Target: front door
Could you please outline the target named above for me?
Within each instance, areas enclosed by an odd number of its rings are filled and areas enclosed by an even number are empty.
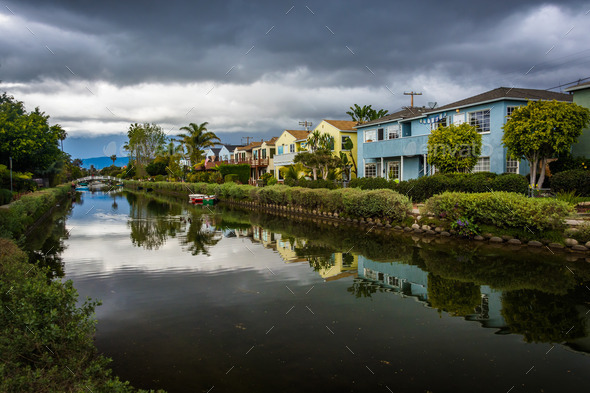
[[[400,179],[400,162],[398,161],[387,162],[387,177],[389,180],[393,180]]]

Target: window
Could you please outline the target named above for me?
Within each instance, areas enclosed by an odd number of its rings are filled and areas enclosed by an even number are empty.
[[[372,178],[377,176],[376,164],[372,163],[374,164],[366,164],[365,167],[365,177]]]
[[[382,141],[384,138],[384,130],[383,128],[380,128],[377,130],[378,138],[376,138],[380,141]]]
[[[514,111],[520,107],[521,106],[508,106],[507,109],[507,119],[509,119]]]
[[[388,276],[388,284],[395,287],[399,287],[399,278],[392,276]]]
[[[290,144],[289,149],[290,153],[294,153],[295,151],[295,144]]]
[[[469,112],[469,124],[476,127],[479,133],[490,132],[490,110],[481,110],[483,111]]]
[[[285,148],[281,145],[282,146],[278,146],[278,154],[281,155],[283,154],[283,148]]]
[[[430,125],[431,127],[431,131],[438,129],[440,127],[446,127],[447,125],[447,118],[445,117],[437,121],[432,122]]]
[[[275,154],[275,148],[271,148],[270,151],[270,158],[273,158]]]
[[[366,131],[365,132],[365,142],[372,142],[376,140],[377,136],[376,130],[368,130]]]
[[[261,152],[261,156],[263,159],[266,158],[267,154],[266,149],[262,149]]]
[[[387,127],[387,139],[395,139],[400,137],[400,125],[398,124],[397,124]]]
[[[399,161],[396,161],[392,162],[388,162],[388,179],[392,180],[399,179],[400,177],[400,163]]]
[[[506,173],[510,173],[517,174],[519,173],[519,160],[515,160],[510,158],[511,157],[507,155],[506,166]]]
[[[478,161],[474,168],[473,168],[472,172],[489,172],[490,170],[490,157],[479,157]]]
[[[342,136],[341,139],[341,150],[349,150],[345,148],[345,146],[347,142],[350,138],[347,136]]]

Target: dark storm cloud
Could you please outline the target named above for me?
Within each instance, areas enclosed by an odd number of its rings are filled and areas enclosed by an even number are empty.
[[[525,72],[534,58],[541,59],[542,52],[548,49],[541,38],[517,48],[501,44],[518,26],[518,18],[503,30],[498,28],[511,17],[539,7],[538,1],[497,1],[493,2],[453,1],[443,2],[430,0],[409,2],[367,1],[278,2],[270,1],[167,2],[163,1],[132,2],[116,1],[86,2],[74,1],[55,4],[42,1],[16,2],[7,5],[14,14],[1,10],[5,16],[23,20],[21,39],[0,38],[0,79],[24,82],[46,78],[65,80],[77,77],[87,80],[105,80],[118,85],[157,82],[213,81],[249,84],[268,74],[292,72],[304,66],[309,72],[299,83],[336,86],[340,85],[359,86],[384,84],[391,73],[403,75],[426,72],[434,67],[451,77],[484,69],[504,74]],[[573,1],[558,5],[571,13],[582,13],[582,3]],[[35,37],[27,31],[27,27],[35,32]],[[66,65],[77,75],[72,75]]]

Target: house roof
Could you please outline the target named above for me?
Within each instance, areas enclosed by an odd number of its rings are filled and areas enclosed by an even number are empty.
[[[580,83],[576,85],[569,87],[565,89],[564,90],[568,92],[590,88],[590,81],[587,82],[581,83]]]
[[[222,145],[225,146],[228,151],[233,152],[236,148],[242,146],[240,145],[235,145],[226,144]]]
[[[356,131],[355,127],[358,123],[356,121],[340,120],[328,120],[324,119],[324,121],[342,131]]]
[[[267,141],[265,141],[266,145],[273,146],[274,146],[278,138],[279,137],[273,137]]]
[[[296,138],[296,141],[307,139],[307,137],[309,133],[309,131],[303,130],[284,130],[289,133]]]
[[[249,144],[245,146],[238,146],[237,149],[239,151],[249,151],[253,149],[254,148],[258,147],[262,144],[262,140],[261,142],[252,142]]]
[[[431,108],[421,107],[408,107],[397,112],[390,114],[378,119],[361,124],[360,124],[355,127],[364,127],[370,125],[378,124],[394,120],[412,118],[420,116],[424,113],[428,112]]]
[[[215,154],[213,155],[218,156],[221,149],[222,148],[210,148],[210,150]]]
[[[572,102],[572,96],[568,94],[560,93],[544,90],[520,88],[514,88],[500,87],[453,103],[436,108],[430,111],[437,111],[459,107],[467,106],[479,103],[497,100],[505,98],[511,98],[525,100],[552,100]]]
[[[520,88],[513,88],[501,87],[480,94],[439,107],[433,109],[424,107],[407,107],[402,110],[373,121],[358,125],[357,128],[386,122],[394,120],[398,120],[416,118],[423,116],[429,113],[434,113],[446,110],[471,106],[477,104],[505,99],[530,100],[555,100],[559,101],[572,102],[573,96],[569,94],[560,93],[544,90]]]

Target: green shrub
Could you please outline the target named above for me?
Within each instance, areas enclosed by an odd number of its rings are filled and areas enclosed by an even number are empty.
[[[386,218],[395,222],[399,222],[403,221],[411,210],[412,206],[408,198],[405,196],[390,190],[373,190],[362,193],[357,206],[358,215],[361,217],[382,218]]]
[[[554,192],[564,192],[575,191],[580,196],[590,196],[590,171],[579,169],[572,170],[567,170],[553,175],[550,180],[551,190]]]
[[[154,179],[155,179],[156,182],[161,182],[165,181],[165,176],[163,175],[156,175]]]
[[[2,366],[0,366],[0,392],[47,392],[56,391],[71,392],[92,391],[133,392],[137,390],[113,376],[108,368],[109,359],[99,355],[94,343],[95,324],[94,309],[99,303],[90,301],[78,304],[78,295],[71,281],[48,280],[46,271],[27,262],[26,254],[12,242],[5,239],[0,239],[0,290],[2,294],[2,306],[0,310],[0,352],[2,356]]]
[[[529,188],[529,184],[525,176],[514,174],[504,173],[494,178],[491,185],[491,189],[495,191],[499,191],[512,192],[527,195]]]
[[[359,188],[364,190],[383,189],[395,187],[392,182],[380,177],[368,178],[365,177],[361,178],[357,178],[350,180],[349,184],[349,188]]]
[[[237,175],[239,181],[244,184],[248,183],[250,176],[250,171],[251,169],[249,164],[220,164],[218,167],[219,174],[223,177],[227,176],[229,174],[233,174]]]
[[[320,188],[330,189],[334,189],[338,188],[337,184],[334,181],[330,180],[319,179],[315,180],[308,180],[303,178],[301,179],[286,179],[284,183],[292,187],[298,187],[296,186],[315,189]]]
[[[437,217],[454,221],[462,217],[471,217],[475,223],[489,224],[502,228],[526,228],[543,231],[563,227],[563,220],[572,210],[568,203],[548,198],[528,198],[520,194],[504,192],[472,193],[446,192],[428,199],[423,210],[423,215],[428,212],[432,213]]]
[[[226,174],[224,178],[225,183],[229,183],[230,182],[235,183],[239,181],[239,176],[236,174]]]
[[[266,182],[267,186],[268,184],[269,186],[278,184],[278,179],[276,177],[272,176],[271,177],[270,176]]]
[[[590,165],[590,160],[583,156],[579,157],[573,157],[570,152],[568,154],[560,157],[556,160],[549,163],[550,172],[554,175],[561,172],[576,169],[587,170]]]
[[[12,192],[8,189],[0,189],[0,205],[2,205],[10,203],[12,200],[13,196]]]

